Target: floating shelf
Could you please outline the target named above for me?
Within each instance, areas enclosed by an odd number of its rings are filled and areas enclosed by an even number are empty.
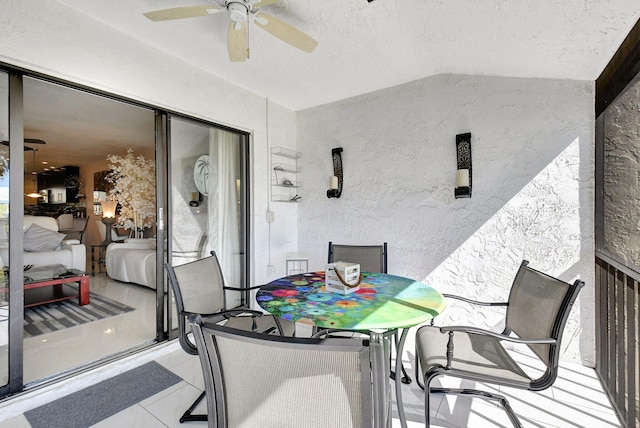
[[[298,174],[301,170],[297,163],[301,156],[299,152],[287,148],[279,147],[275,147],[271,149],[271,200],[275,202],[297,202],[301,199],[297,189],[301,188],[301,184],[298,179]]]
[[[272,197],[272,201],[275,202],[287,202],[292,203],[299,202],[299,200],[295,199],[292,198],[292,197],[281,195],[273,195]]]
[[[295,159],[296,160],[301,158],[301,153],[291,149],[279,147],[275,147],[271,149],[272,156],[279,156],[291,159]]]
[[[273,163],[272,168],[276,171],[281,171],[287,173],[292,173],[296,174],[300,172],[300,168],[296,165],[277,163]]]

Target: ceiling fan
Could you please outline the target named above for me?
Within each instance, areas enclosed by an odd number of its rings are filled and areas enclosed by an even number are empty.
[[[248,25],[251,21],[274,36],[291,45],[306,52],[313,52],[318,42],[305,33],[285,22],[261,11],[262,7],[277,3],[282,0],[213,0],[211,4],[196,6],[188,6],[165,9],[144,13],[144,16],[153,21],[165,21],[202,16],[227,11],[230,21],[227,36],[227,45],[230,62],[237,62],[245,61],[249,57],[248,34]]]
[[[26,138],[24,138],[24,144],[46,144],[46,142],[40,139]],[[37,149],[30,147],[29,147],[25,145],[24,147],[24,151],[33,151],[33,150],[37,151]],[[0,144],[9,147],[9,141],[5,140],[4,141],[0,141]]]

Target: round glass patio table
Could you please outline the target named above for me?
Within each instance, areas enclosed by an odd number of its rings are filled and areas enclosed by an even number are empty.
[[[445,307],[445,300],[441,293],[427,284],[404,277],[381,273],[362,272],[362,280],[358,290],[348,294],[343,294],[325,290],[325,272],[312,272],[289,276],[275,280],[261,287],[256,296],[257,303],[266,311],[281,318],[322,328],[361,331],[369,331],[372,340],[387,340],[387,336],[380,332],[395,332],[399,329],[404,329],[399,342],[397,354],[401,355],[408,328],[428,321],[443,311]],[[400,376],[396,375],[396,394],[399,414],[402,427],[407,426],[402,405]],[[396,357],[396,374],[401,366],[401,357]]]
[[[325,272],[313,272],[294,275],[274,280],[260,288],[256,296],[257,303],[269,313],[288,320],[313,325],[317,327],[350,330],[387,330],[410,327],[426,322],[443,311],[446,304],[441,293],[424,283],[407,278],[388,274],[363,272],[363,277],[359,290],[348,294],[342,294],[325,290]]]

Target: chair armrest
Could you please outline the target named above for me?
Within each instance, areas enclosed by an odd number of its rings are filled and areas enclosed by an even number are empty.
[[[557,340],[552,338],[546,338],[524,339],[512,336],[510,336],[488,330],[467,326],[445,326],[440,328],[440,330],[443,334],[448,333],[452,334],[457,331],[473,334],[484,335],[515,343],[524,344],[553,344],[557,342]]]
[[[76,239],[66,239],[61,242],[61,245],[75,245],[80,244],[80,240]]]
[[[249,291],[261,288],[263,286],[261,285],[257,285],[259,286],[245,287],[234,287],[224,286],[225,291],[226,290],[235,291]]]
[[[459,300],[468,303],[483,306],[508,306],[508,302],[483,302],[470,299],[460,296],[448,294],[443,294],[444,297]]]
[[[187,318],[188,322],[192,323],[194,322],[201,323],[206,326],[209,322],[208,317],[217,317],[218,322],[221,321],[220,317],[229,318],[236,314],[238,315],[245,314],[253,319],[252,326],[252,331],[257,333],[257,324],[254,318],[263,316],[265,314],[262,312],[249,309],[233,309],[229,310],[226,310],[210,314],[198,314],[184,311],[181,315]]]
[[[531,345],[534,344],[552,344],[557,343],[557,339],[549,338],[523,339],[517,337],[509,336],[491,331],[469,326],[447,326],[438,328],[442,334],[448,333],[449,336],[447,344],[446,355],[447,361],[445,369],[450,371],[454,352],[454,345],[453,340],[455,332],[463,332],[471,334],[483,335],[498,338],[498,339],[515,343]]]
[[[235,316],[244,314],[248,316],[255,316],[260,317],[266,314],[262,311],[244,308],[238,308],[236,309],[223,310],[218,312],[207,314],[197,314],[204,318],[215,316],[225,316],[223,317]],[[189,312],[185,312],[184,315],[187,316],[193,314]]]

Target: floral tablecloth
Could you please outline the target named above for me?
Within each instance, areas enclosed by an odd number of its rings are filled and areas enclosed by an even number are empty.
[[[411,327],[427,321],[443,311],[445,307],[444,298],[438,291],[426,284],[407,278],[388,274],[363,272],[363,278],[359,290],[345,295],[325,290],[325,272],[314,272],[295,275],[275,280],[259,289],[256,299],[260,306],[270,313],[284,319],[314,325],[319,327],[354,330],[390,329]]]

